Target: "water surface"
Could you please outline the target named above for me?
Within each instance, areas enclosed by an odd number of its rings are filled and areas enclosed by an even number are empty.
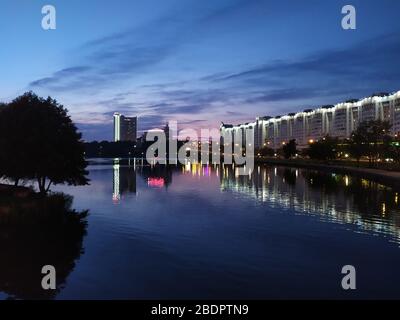
[[[397,191],[370,181],[347,176],[280,167],[258,166],[250,176],[238,176],[235,168],[228,166],[206,166],[194,165],[166,168],[135,167],[124,164],[99,163],[89,166],[91,185],[83,187],[57,187],[58,190],[75,196],[73,206],[78,210],[90,209],[86,236],[74,245],[80,247],[80,253],[65,263],[65,281],[53,299],[115,299],[262,298],[400,298],[400,205]],[[341,289],[341,268],[345,265],[355,265],[357,272],[357,290],[349,292]],[[0,281],[0,297],[6,298],[14,284]],[[8,266],[8,269],[26,271],[30,266]],[[17,255],[28,255],[30,243],[26,243],[26,251]]]

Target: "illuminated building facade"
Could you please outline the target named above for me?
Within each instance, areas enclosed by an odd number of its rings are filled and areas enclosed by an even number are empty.
[[[114,113],[114,140],[115,142],[122,141],[127,141],[136,142],[137,140],[137,117],[126,117],[122,115],[119,113]]]
[[[388,121],[391,125],[391,131],[392,135],[400,133],[400,91],[390,94],[379,93],[360,100],[352,100],[334,105],[321,106],[315,109],[307,109],[297,113],[291,113],[286,115],[273,117],[258,117],[255,122],[237,125],[228,125],[222,124],[220,128],[221,134],[221,143],[229,141],[226,137],[232,138],[242,136],[243,146],[246,142],[244,138],[246,129],[254,129],[254,138],[255,148],[268,147],[274,149],[278,149],[294,138],[299,148],[307,147],[310,142],[317,141],[323,137],[328,135],[342,139],[349,138],[351,134],[357,127],[359,123],[372,120],[381,120]]]

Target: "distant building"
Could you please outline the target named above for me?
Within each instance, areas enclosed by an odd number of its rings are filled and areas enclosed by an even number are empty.
[[[119,113],[114,113],[114,140],[115,142],[122,141],[129,141],[136,142],[137,140],[137,117],[126,117],[122,115]]]
[[[242,137],[242,143],[244,147],[246,142],[244,133],[248,130],[253,130],[255,148],[268,147],[274,149],[278,149],[291,140],[295,139],[299,148],[306,148],[310,142],[317,141],[327,135],[343,139],[350,138],[351,134],[358,126],[361,122],[380,119],[389,122],[391,126],[391,135],[400,134],[400,91],[391,94],[383,93],[374,94],[369,97],[359,100],[349,100],[345,102],[332,105],[321,106],[314,109],[307,109],[301,112],[273,117],[258,117],[255,122],[237,125],[230,125],[222,124],[220,128],[222,143],[227,144],[222,141],[230,141],[234,138]]]

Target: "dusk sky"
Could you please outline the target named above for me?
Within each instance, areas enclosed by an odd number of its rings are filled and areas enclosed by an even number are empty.
[[[0,71],[0,101],[7,102],[30,89],[42,96],[50,95],[67,107],[86,140],[112,140],[112,114],[117,111],[127,115],[138,115],[139,130],[161,127],[167,120],[178,120],[180,127],[208,128],[219,127],[220,122],[237,123],[252,121],[256,116],[284,114],[323,104],[332,104],[352,98],[361,98],[376,92],[400,91],[400,0],[303,0],[205,0],[46,0],[0,0]],[[57,11],[57,30],[44,31],[41,26],[41,8],[47,4],[54,5]],[[341,26],[341,8],[350,3],[357,9],[357,30],[343,30]]]

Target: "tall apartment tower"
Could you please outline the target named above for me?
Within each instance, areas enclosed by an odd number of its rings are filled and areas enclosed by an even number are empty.
[[[115,113],[114,114],[114,140],[115,142],[122,141],[127,141],[136,142],[137,138],[137,117],[126,117],[117,112]]]

